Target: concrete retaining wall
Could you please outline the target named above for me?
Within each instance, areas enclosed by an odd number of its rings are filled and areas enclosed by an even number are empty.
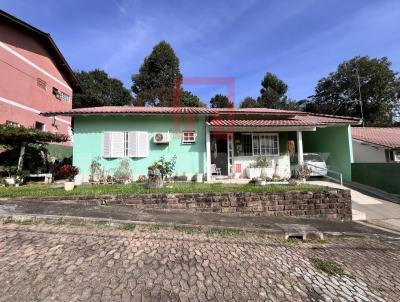
[[[87,204],[114,205],[120,205],[142,209],[148,208],[171,209],[183,209],[224,213],[236,213],[260,215],[312,217],[319,218],[347,220],[351,220],[351,198],[349,190],[334,189],[314,192],[303,192],[299,191],[281,192],[272,193],[268,192],[262,193],[243,192],[237,193],[190,193],[168,194],[165,193],[155,194],[97,196],[79,196],[48,198],[40,198],[45,201],[75,202]]]

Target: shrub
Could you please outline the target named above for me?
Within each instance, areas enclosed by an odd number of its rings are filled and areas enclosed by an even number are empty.
[[[303,164],[298,166],[293,170],[292,174],[292,178],[297,179],[301,179],[306,178],[306,179],[310,177],[312,170],[306,165]]]
[[[115,170],[114,176],[117,182],[122,183],[127,183],[131,180],[132,176],[131,168],[130,165],[130,161],[127,159],[123,159],[125,160],[121,160],[120,164],[116,171]]]
[[[187,177],[186,175],[179,175],[181,176],[176,175],[175,177],[174,175],[174,181],[186,182],[188,178]]]
[[[265,168],[267,168],[271,166],[271,161],[265,156],[259,156],[256,162],[256,167]]]
[[[157,169],[160,171],[162,179],[163,179],[168,176],[169,178],[172,175],[175,169],[176,159],[177,158],[175,154],[169,161],[164,159],[166,158],[163,156],[156,162],[154,162],[152,166],[150,168],[154,170]]]
[[[98,158],[93,159],[90,165],[90,180],[93,181],[100,178],[102,173],[100,159],[100,157],[96,157]]]
[[[79,173],[79,169],[76,167],[69,164],[64,164],[66,165],[61,166],[56,173],[56,179],[68,179],[69,181],[73,181],[75,176]]]
[[[146,175],[140,175],[137,180],[138,183],[143,183],[147,181],[147,179],[148,179]]]

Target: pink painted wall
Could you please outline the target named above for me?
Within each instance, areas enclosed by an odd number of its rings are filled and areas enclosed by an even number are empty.
[[[34,127],[36,122],[44,123],[46,131],[55,133],[68,134],[69,125],[65,122],[71,122],[69,117],[60,117],[64,122],[60,121],[56,121],[56,127],[53,126],[51,118],[45,117],[31,111],[39,111],[68,110],[72,108],[72,89],[52,59],[50,54],[41,42],[32,35],[8,24],[4,23],[0,23],[0,42],[3,43],[0,47],[0,124],[9,121],[15,122],[27,127]],[[7,50],[2,45],[10,48],[57,79],[58,81],[47,75]],[[71,99],[67,102],[56,98],[53,92],[53,87],[69,95]],[[47,89],[45,90],[39,87],[37,84],[38,77],[47,83]],[[28,108],[20,108],[17,106],[6,103],[8,101],[15,102]]]

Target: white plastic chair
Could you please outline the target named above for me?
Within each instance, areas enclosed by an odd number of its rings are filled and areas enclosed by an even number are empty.
[[[221,168],[217,168],[216,164],[211,164],[211,174],[215,174],[219,176],[221,175]]]

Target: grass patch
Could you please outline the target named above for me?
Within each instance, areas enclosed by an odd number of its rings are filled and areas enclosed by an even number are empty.
[[[346,274],[341,266],[341,265],[334,261],[330,260],[325,260],[317,258],[311,258],[310,260],[314,267],[322,271],[323,271],[329,275],[339,275],[341,276]]]
[[[17,220],[16,220],[12,218],[8,218],[2,222],[4,223],[2,224],[10,224],[27,225],[34,225],[39,223],[31,219]]]
[[[212,228],[207,231],[207,235],[214,236],[232,236],[241,237],[245,236],[245,232],[240,230],[222,229],[214,228]]]
[[[66,222],[63,220],[58,220],[56,221],[46,221],[47,224],[59,226],[66,225]]]
[[[159,225],[148,225],[147,227],[146,225],[146,230],[150,232],[158,232],[161,228],[161,226]]]
[[[301,184],[296,186],[281,184],[272,184],[265,186],[257,186],[250,184],[217,184],[195,183],[178,183],[168,184],[168,186],[160,189],[149,189],[144,185],[135,183],[127,185],[114,184],[106,185],[84,185],[76,187],[73,191],[66,191],[62,188],[54,188],[50,185],[40,184],[33,184],[16,187],[0,187],[0,197],[43,197],[72,196],[87,195],[91,196],[112,195],[125,195],[155,193],[184,193],[233,192],[276,192],[299,191],[317,191],[326,189],[327,187],[310,184]]]
[[[1,222],[4,224],[9,224],[14,222],[12,218],[8,217],[6,219]]]
[[[296,244],[301,243],[304,241],[300,238],[294,237],[290,237],[286,240],[288,242],[286,243],[292,244]]]
[[[305,240],[305,243],[318,244],[327,244],[328,242],[328,240],[324,239],[308,239],[310,240]]]
[[[126,231],[133,231],[135,229],[136,225],[128,223],[129,224],[123,224],[119,226],[118,227],[119,230]]]
[[[186,234],[191,235],[197,234],[201,232],[201,229],[196,227],[177,226],[175,226],[174,229],[178,231]]]

